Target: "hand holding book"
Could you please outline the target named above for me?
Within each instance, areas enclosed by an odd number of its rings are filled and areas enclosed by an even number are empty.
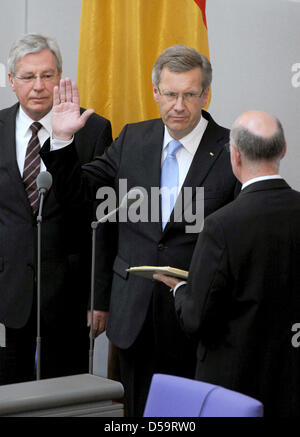
[[[175,287],[178,284],[183,280],[173,277],[163,274],[159,273],[157,273],[153,275],[153,279],[157,280],[161,282],[162,282],[169,287],[172,292]]]
[[[128,272],[140,276],[151,279],[157,280],[162,282],[166,285],[172,290],[182,281],[187,281],[188,277],[188,271],[183,270],[171,267],[151,266],[141,266],[139,267],[134,267],[127,269]]]
[[[138,267],[132,267],[126,270],[127,272],[132,273],[136,275],[151,279],[156,279],[152,276],[155,274],[160,274],[176,278],[183,280],[187,280],[188,276],[188,271],[166,266],[140,266]]]

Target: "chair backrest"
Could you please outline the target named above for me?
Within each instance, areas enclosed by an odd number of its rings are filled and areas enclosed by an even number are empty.
[[[159,374],[154,374],[152,380],[144,412],[144,417],[263,417],[263,404],[257,400],[237,392],[235,392],[219,386],[199,381],[171,375]]]

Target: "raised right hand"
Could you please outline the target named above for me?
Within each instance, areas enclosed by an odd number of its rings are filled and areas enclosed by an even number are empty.
[[[59,87],[55,85],[53,92],[52,124],[52,138],[66,141],[70,140],[75,133],[84,126],[88,118],[94,111],[93,109],[89,109],[80,115],[80,105],[78,88],[75,82],[73,82],[68,78],[64,79],[61,79]]]

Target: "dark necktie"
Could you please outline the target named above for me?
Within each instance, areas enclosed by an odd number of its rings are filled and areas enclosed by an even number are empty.
[[[39,195],[36,183],[36,179],[40,171],[40,157],[39,152],[40,148],[40,144],[38,136],[38,132],[42,126],[39,122],[35,122],[29,127],[32,131],[32,135],[27,147],[24,166],[23,175],[23,181],[28,198],[33,211],[36,212],[38,205],[38,199]]]
[[[179,175],[179,171],[177,159],[176,154],[182,145],[179,141],[173,140],[168,143],[168,151],[167,156],[164,161],[162,166],[161,175],[161,198],[162,220],[162,229],[164,229],[169,219],[171,213],[174,207],[176,201],[178,185]]]

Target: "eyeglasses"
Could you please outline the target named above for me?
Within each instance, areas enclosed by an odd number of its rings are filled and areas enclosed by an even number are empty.
[[[58,75],[57,73],[43,73],[39,75],[28,74],[30,75],[19,76],[15,76],[15,78],[23,82],[24,83],[31,83],[35,81],[38,78],[44,82],[53,82],[54,80]]]
[[[159,93],[167,102],[172,103],[178,102],[177,101],[180,96],[185,103],[191,103],[195,102],[197,98],[200,98],[203,94],[204,90],[202,90],[201,94],[197,94],[192,92],[183,93],[182,95],[177,94],[179,93],[171,92],[161,92],[158,86],[157,88]]]

